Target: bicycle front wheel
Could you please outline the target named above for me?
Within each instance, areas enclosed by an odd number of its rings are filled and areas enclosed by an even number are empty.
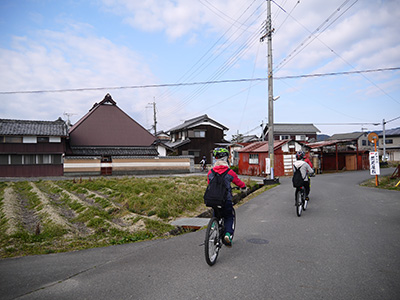
[[[216,217],[212,217],[208,225],[206,230],[205,243],[205,257],[207,264],[211,266],[214,265],[217,259],[221,245],[221,240],[219,232],[220,232],[219,227],[218,220]]]
[[[236,228],[236,212],[234,208],[232,206],[233,221],[233,230],[237,229]]]
[[[302,202],[302,198],[301,191],[300,189],[296,189],[295,197],[296,209],[296,213],[299,218],[301,216],[303,207]]]

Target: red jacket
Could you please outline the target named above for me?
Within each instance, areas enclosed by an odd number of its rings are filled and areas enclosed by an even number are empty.
[[[225,181],[228,186],[229,184],[229,191],[230,189],[230,184],[231,182],[241,188],[245,188],[246,186],[244,182],[240,180],[236,173],[231,169],[229,169],[229,170],[225,177]],[[213,169],[215,173],[221,174],[225,172],[229,167],[225,165],[218,165],[220,166],[215,166]],[[211,170],[210,170],[207,175],[207,182],[209,183],[211,179],[212,179],[214,175]]]
[[[312,163],[308,157],[307,157],[303,160],[306,162],[310,165],[311,168],[313,168],[313,164]]]

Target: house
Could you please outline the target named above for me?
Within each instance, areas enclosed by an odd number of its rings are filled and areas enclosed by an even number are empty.
[[[239,155],[238,151],[244,147],[252,143],[260,141],[260,138],[255,135],[250,135],[248,136],[240,136],[235,139],[232,144],[228,146],[230,153],[230,162],[231,166],[238,166],[239,160]]]
[[[385,150],[387,158],[387,160],[392,161],[400,161],[400,126],[399,128],[389,129],[390,130],[385,130]],[[383,142],[378,142],[380,154],[383,155]],[[379,141],[383,141],[383,133],[382,131],[377,133],[379,137]]]
[[[335,134],[328,138],[327,141],[333,141],[338,140],[343,141],[347,140],[348,141],[353,141],[353,144],[352,149],[355,150],[358,148],[358,150],[370,150],[371,148],[371,144],[368,139],[368,132],[354,132],[352,133],[347,133]],[[351,147],[350,145],[349,143],[349,147]]]
[[[182,124],[171,129],[168,132],[171,138],[171,141],[165,144],[171,149],[173,149],[173,154],[178,155],[190,155],[194,156],[195,162],[196,164],[200,163],[203,156],[206,156],[208,162],[212,162],[212,152],[215,147],[222,146],[228,146],[229,142],[223,139],[228,128],[205,115],[187,120]]]
[[[331,140],[309,143],[306,145],[312,150],[314,161],[313,159],[314,168],[321,172],[324,171],[355,170],[365,170],[369,168],[369,150],[359,150],[358,143],[359,140],[356,134],[353,139]]]
[[[163,131],[159,131],[158,133],[157,131],[156,137],[158,140],[163,141],[168,141],[170,140],[170,136],[168,135],[169,134]]]
[[[317,140],[317,133],[321,131],[312,124],[301,124],[279,123],[274,125],[274,140],[285,140],[289,139],[302,142],[309,142]],[[264,135],[264,140],[268,140],[268,124],[264,129],[263,133]]]
[[[239,150],[239,166],[238,171],[240,175],[261,176],[265,176],[269,173],[266,169],[267,165],[265,159],[269,158],[268,147],[268,142],[264,141],[259,142],[255,142]],[[306,148],[303,144],[293,140],[288,139],[284,140],[274,140],[274,173],[275,177],[292,175],[293,172],[292,167],[296,159],[295,156],[296,152]]]
[[[154,145],[155,137],[118,107],[116,103],[108,93],[100,103],[95,103],[88,113],[69,129],[69,137],[67,151],[67,156],[101,156],[102,160],[108,161],[113,156],[157,156],[158,154]]]
[[[69,137],[64,165],[64,171],[66,175],[111,175],[134,174],[142,174],[170,172],[190,172],[192,163],[189,158],[175,158],[175,159],[160,157],[157,148],[163,146],[156,143],[156,138],[143,127],[118,107],[116,103],[108,93],[101,102],[95,103],[88,113],[69,129]]]
[[[67,131],[67,126],[63,120],[60,118],[55,121],[12,120],[8,119],[0,119],[0,177],[32,177],[59,176],[63,175],[63,157],[66,145]]]

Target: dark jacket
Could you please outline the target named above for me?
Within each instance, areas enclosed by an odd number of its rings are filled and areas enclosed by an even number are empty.
[[[228,169],[229,169],[228,173],[225,176],[225,184],[228,190],[228,196],[227,200],[232,200],[231,186],[231,182],[238,186],[240,188],[245,188],[246,186],[244,182],[240,180],[236,173],[226,165],[217,165],[219,166],[214,166],[213,171],[219,174],[225,173],[224,172]],[[208,183],[213,179],[215,175],[213,174],[211,170],[210,170],[207,175],[207,181]]]

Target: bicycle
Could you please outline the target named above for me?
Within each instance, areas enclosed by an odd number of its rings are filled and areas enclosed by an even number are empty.
[[[225,227],[224,219],[223,214],[223,207],[221,206],[211,208],[213,209],[213,216],[210,220],[207,227],[206,231],[205,240],[205,258],[208,265],[212,266],[215,264],[221,248],[224,243]],[[236,223],[236,213],[234,207],[232,207],[233,219],[233,228],[235,231]],[[231,189],[238,189],[240,188],[234,187]]]
[[[303,210],[306,211],[308,203],[308,200],[306,200],[305,191],[305,189],[303,185],[302,187],[296,188],[295,196],[295,200],[296,212],[297,216],[300,217],[302,213]]]

